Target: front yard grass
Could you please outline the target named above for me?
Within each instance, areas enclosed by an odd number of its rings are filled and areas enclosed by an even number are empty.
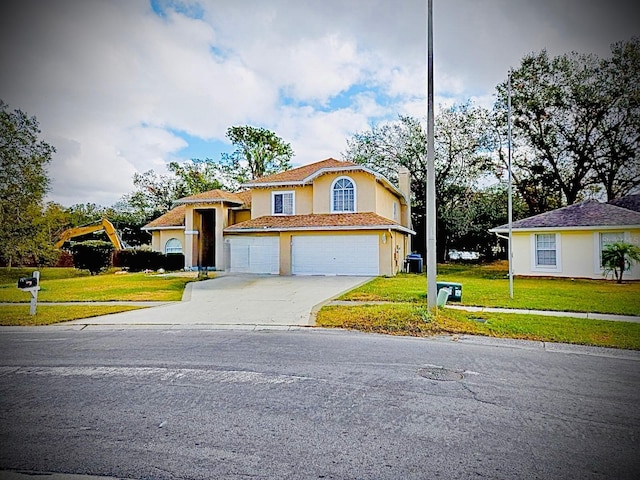
[[[387,334],[423,336],[443,334],[465,334],[632,349],[640,350],[640,323],[604,321],[566,317],[553,317],[527,314],[472,312],[440,308],[435,315],[429,315],[426,308],[426,275],[400,274],[390,278],[380,277],[341,296],[339,300],[391,302],[382,304],[326,306],[319,311],[316,318],[316,326],[335,327]],[[509,299],[507,262],[498,262],[488,265],[469,265],[455,264],[438,266],[438,281],[462,283],[462,305],[574,312],[589,312],[640,316],[640,281],[617,284],[612,281],[598,280],[539,278],[514,278],[514,299]]]
[[[71,269],[46,268],[41,270],[40,284],[41,288],[38,295],[38,302],[78,302],[101,301],[180,301],[186,284],[194,279],[193,277],[161,275],[151,275],[143,273],[131,273],[120,275],[108,273],[93,276]],[[30,294],[17,289],[17,279],[21,276],[30,276],[34,269],[0,269],[0,302],[29,302]]]
[[[316,325],[322,327],[333,327],[358,330],[367,332],[398,335],[427,336],[442,334],[468,334],[507,338],[578,344],[640,350],[640,324],[636,323],[604,321],[565,317],[556,317],[503,313],[479,313],[445,309],[440,309],[435,316],[428,316],[425,306],[414,303],[392,303],[390,304],[342,306],[326,306],[317,313]]]
[[[72,320],[92,317],[116,313],[133,310],[146,307],[118,305],[38,305],[35,317],[29,314],[30,308],[28,304],[22,304],[20,305],[4,305],[0,306],[0,325],[5,326],[36,326],[53,324]]]
[[[478,266],[460,265],[438,265],[438,281],[458,282],[462,284],[462,305],[540,310],[586,312],[628,315],[640,315],[640,282],[629,282],[621,284],[605,280],[598,280],[547,278],[514,278],[514,299],[509,298],[509,291],[506,262],[500,262],[495,264]],[[395,277],[380,277],[342,296],[339,300],[368,301],[382,301],[424,303],[426,299],[426,275],[410,274],[400,274]]]
[[[141,273],[131,273],[119,275],[108,273],[92,276],[85,272],[72,268],[41,268],[41,273],[37,312],[35,316],[29,316],[30,293],[21,291],[17,287],[18,278],[32,275],[34,268],[0,268],[0,303],[12,303],[16,305],[0,305],[0,326],[17,325],[43,325],[127,311],[144,307],[125,305],[47,305],[46,302],[142,301],[181,301],[186,282],[195,281],[195,274],[186,276],[152,275]]]

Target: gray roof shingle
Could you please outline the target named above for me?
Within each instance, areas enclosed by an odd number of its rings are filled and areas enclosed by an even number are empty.
[[[627,195],[627,196],[612,200],[607,203],[617,206],[638,212],[640,212],[640,194],[636,194],[632,195]]]
[[[588,200],[583,202],[537,215],[517,221],[512,224],[512,229],[551,228],[584,227],[619,226],[635,226],[640,227],[640,212],[635,211],[608,203],[602,203],[595,200]],[[492,229],[492,231],[502,231],[508,229],[508,224]]]

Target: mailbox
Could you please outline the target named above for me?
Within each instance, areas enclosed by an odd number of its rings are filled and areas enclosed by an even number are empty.
[[[38,278],[36,277],[23,277],[18,280],[18,288],[20,289],[24,289],[33,288],[38,286]]]

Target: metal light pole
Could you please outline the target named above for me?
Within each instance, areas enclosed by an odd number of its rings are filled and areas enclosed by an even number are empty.
[[[509,280],[509,291],[510,297],[512,300],[514,296],[513,281],[512,256],[512,148],[511,115],[511,71],[509,71],[508,78],[508,258]]]
[[[433,94],[434,90],[433,79],[433,19],[432,0],[428,0],[428,17],[427,21],[428,41],[428,62],[427,99],[427,153],[426,216],[426,226],[427,248],[426,254],[427,274],[427,304],[429,311],[435,310],[437,304],[436,263],[436,228],[435,185],[434,144],[434,103]]]

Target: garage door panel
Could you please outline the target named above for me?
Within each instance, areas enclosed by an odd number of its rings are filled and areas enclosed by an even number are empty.
[[[303,275],[379,275],[379,248],[377,235],[337,235],[335,236],[294,236],[292,240],[292,274]]]
[[[234,273],[262,273],[279,274],[279,237],[267,237],[247,236],[245,237],[232,237],[228,239],[230,246],[229,250],[230,254],[230,271]]]

